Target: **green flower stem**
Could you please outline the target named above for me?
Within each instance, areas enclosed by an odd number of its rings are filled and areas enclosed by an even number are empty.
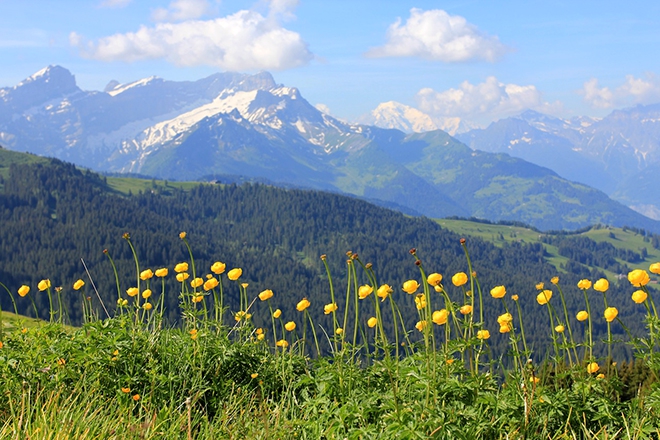
[[[9,295],[13,305],[15,314],[18,316],[18,315],[17,305],[15,299],[11,291],[8,289],[6,285],[1,282],[0,281],[0,286],[1,286],[6,290]],[[1,307],[0,309],[0,320],[1,318]],[[0,332],[2,331],[2,327],[0,327]]]
[[[588,317],[588,326],[589,340],[588,344],[589,358],[590,362],[593,358],[593,349],[592,326],[592,317],[591,312],[590,305],[587,293],[587,289],[582,289],[584,296],[586,305]]]
[[[579,359],[577,351],[577,345],[576,345],[571,326],[566,303],[561,287],[557,282],[556,286],[559,292],[563,308],[564,314],[564,321],[566,322],[566,326],[568,330],[570,341],[570,345],[572,346],[576,363],[577,363]],[[570,360],[570,355],[569,358]]]
[[[521,335],[523,343],[524,352],[526,357],[529,357],[531,353],[528,348],[526,341],[522,316],[521,307],[518,300],[515,300],[519,321],[520,323]]]
[[[331,302],[332,304],[336,304],[333,284],[330,269],[326,259],[325,255],[321,257],[328,279],[330,292]],[[332,310],[333,328],[333,335],[332,342],[334,350],[334,354],[338,352],[336,333],[338,325],[336,314],[336,310]],[[272,308],[271,310],[271,317],[272,315]]]

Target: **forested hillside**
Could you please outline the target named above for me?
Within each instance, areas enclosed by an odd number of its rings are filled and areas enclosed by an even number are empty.
[[[87,292],[98,307],[80,259],[84,259],[103,300],[112,312],[118,296],[111,264],[103,251],[107,250],[117,264],[122,292],[135,284],[136,274],[131,249],[121,236],[128,231],[136,248],[141,269],[168,267],[166,306],[168,321],[176,325],[179,286],[172,271],[176,263],[190,260],[184,244],[177,234],[186,230],[199,276],[205,276],[214,261],[226,262],[227,269],[241,266],[250,299],[264,289],[275,291],[274,305],[282,309],[284,316],[296,316],[295,305],[303,296],[310,299],[315,322],[327,327],[322,305],[330,302],[328,283],[320,256],[327,254],[341,309],[346,285],[346,251],[354,251],[364,263],[372,263],[380,283],[392,284],[407,322],[412,324],[417,318],[413,298],[400,289],[405,279],[420,279],[419,271],[408,251],[415,247],[427,272],[441,272],[454,301],[462,300],[462,292],[448,281],[455,272],[468,270],[458,235],[425,218],[413,218],[348,197],[314,191],[288,190],[253,184],[235,185],[201,184],[186,191],[153,181],[149,190],[126,195],[111,189],[104,177],[77,169],[72,165],[52,159],[49,164],[11,164],[0,195],[0,280],[15,292],[22,283],[31,286],[42,317],[47,317],[47,297],[35,289],[39,279],[50,278],[54,286],[64,286],[63,296],[74,324],[80,322],[80,297],[70,286],[79,277],[88,283]],[[486,295],[486,320],[493,323],[494,344],[502,344],[504,336],[498,342],[496,316],[504,312],[501,303],[488,296],[490,288],[503,283],[509,293],[520,295],[527,335],[541,354],[549,340],[547,312],[536,303],[535,284],[559,274],[556,268],[546,262],[543,244],[508,243],[500,247],[479,239],[469,239],[468,247]],[[643,308],[630,301],[630,284],[612,281],[608,299],[625,317],[632,330],[641,330]],[[582,293],[574,286],[581,277],[599,278],[601,273],[584,273],[585,266],[580,266],[580,273],[559,273],[571,311],[584,308]],[[231,311],[238,310],[238,285],[224,281]],[[600,294],[591,291],[593,312],[601,316],[603,307]],[[260,325],[268,314],[258,301],[254,307],[255,324]],[[19,312],[31,315],[31,305],[27,298],[19,298]],[[12,308],[8,295],[1,294],[3,311]],[[605,322],[596,325],[595,332],[603,334]],[[368,282],[365,274],[358,269],[361,284]],[[622,337],[623,330],[614,325],[615,337]],[[156,297],[161,284],[153,284]],[[368,310],[360,315],[370,317]]]

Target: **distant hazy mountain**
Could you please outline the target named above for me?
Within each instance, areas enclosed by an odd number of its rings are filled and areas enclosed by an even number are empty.
[[[558,148],[557,142],[576,130],[554,120],[542,121],[540,115],[502,124],[502,128],[470,133],[467,143],[485,142],[488,133],[499,132],[499,140],[491,141],[491,152],[474,151],[441,130],[407,134],[400,130],[360,124],[347,124],[317,110],[304,99],[297,88],[278,85],[266,71],[256,75],[221,73],[193,82],[175,82],[153,77],[123,85],[111,80],[104,92],[79,90],[72,74],[62,67],[50,66],[11,88],[0,89],[0,143],[11,149],[56,157],[97,170],[140,173],[168,179],[195,179],[237,175],[262,181],[348,193],[400,209],[435,217],[456,216],[476,216],[493,220],[518,220],[546,229],[574,228],[597,223],[637,226],[660,232],[659,224],[608,198],[605,194],[584,185],[565,180],[546,167],[557,154],[565,159],[551,163],[575,162],[575,174],[583,177],[594,159],[578,153],[567,140]],[[399,128],[422,129],[432,123],[421,112],[393,103],[382,106],[378,114],[383,124],[399,124]],[[527,154],[526,144],[537,146],[545,155],[539,166],[500,152]],[[502,142],[513,148],[501,149]],[[652,184],[654,176],[644,178]]]
[[[584,117],[565,120],[529,111],[518,116],[497,121],[485,129],[469,131],[456,136],[474,149],[493,152],[503,152],[552,169],[563,177],[598,188],[619,201],[653,218],[660,219],[660,197],[654,189],[660,187],[660,174],[656,171],[660,163],[660,104],[616,110],[601,120]]]

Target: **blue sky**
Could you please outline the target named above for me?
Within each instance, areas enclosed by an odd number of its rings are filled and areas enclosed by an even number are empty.
[[[211,0],[0,0],[0,87],[10,87],[49,64],[58,64],[70,70],[84,90],[102,90],[111,79],[124,83],[154,75],[171,80],[195,80],[219,71],[271,72],[278,83],[299,88],[304,97],[314,105],[322,105],[335,117],[351,120],[374,109],[380,103],[392,100],[418,108],[436,118],[456,118],[482,125],[530,108],[561,117],[581,115],[602,116],[619,107],[660,102],[660,3],[649,1],[526,1],[286,0],[221,1]]]

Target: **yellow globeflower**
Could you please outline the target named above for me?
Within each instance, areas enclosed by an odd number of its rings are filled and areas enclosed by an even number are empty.
[[[609,307],[605,309],[604,313],[604,317],[607,322],[611,322],[616,318],[618,314],[618,310],[614,307]]]
[[[560,277],[556,276],[552,278],[551,279],[551,283],[555,285],[557,285],[559,282],[559,278]]]
[[[218,261],[218,262],[213,263],[211,266],[211,271],[217,275],[224,273],[224,272],[226,268],[226,264]]]
[[[138,295],[139,291],[137,288],[138,287],[130,287],[132,288],[128,288],[126,292],[129,295],[127,296],[133,297]]]
[[[364,299],[368,297],[373,291],[373,287],[370,285],[363,285],[359,287],[358,291],[358,295],[359,299]]]
[[[145,302],[143,305],[143,309],[146,310],[151,310],[152,308],[152,304],[148,302]]]
[[[596,362],[592,362],[587,365],[587,372],[590,374],[596,373],[599,370],[599,366]]]
[[[535,287],[536,287],[536,289],[540,291],[543,290],[544,290],[544,283],[542,282],[538,283],[537,283]]]
[[[142,293],[141,295],[143,299],[147,299],[152,296],[152,291],[149,289],[145,289]]]
[[[187,235],[188,234],[184,231],[181,231],[179,235],[180,239],[185,239]]]
[[[486,340],[490,338],[490,332],[487,330],[479,330],[476,335],[478,339],[482,340]]]
[[[648,273],[644,270],[637,269],[632,271],[628,275],[628,279],[631,284],[636,287],[640,287],[644,286],[649,283],[650,279]]]
[[[421,320],[423,321],[418,321],[415,326],[416,329],[421,332],[425,329],[427,324],[426,320]]]
[[[38,290],[41,291],[47,290],[47,289],[51,287],[51,283],[49,279],[43,279],[45,280],[41,280],[38,284]]]
[[[124,393],[130,393],[131,389],[128,387],[121,387],[121,391]]]
[[[202,278],[198,277],[196,278],[195,278],[190,282],[191,286],[191,287],[196,288],[201,286],[204,284],[204,280]]]
[[[252,315],[249,313],[244,312],[246,311],[239,311],[235,313],[234,319],[238,322],[240,322],[242,320],[248,320],[250,319]],[[202,296],[198,296],[201,298],[202,298]],[[194,296],[193,299],[194,301]]]
[[[552,296],[552,291],[550,290],[544,290],[538,294],[536,299],[537,299],[538,304],[543,305],[547,304],[551,298]]]
[[[515,294],[511,296],[511,299],[514,301],[518,301],[519,297],[519,296]]]
[[[286,330],[290,332],[296,329],[296,323],[292,321],[290,321],[286,323],[284,327],[285,327]]]
[[[204,298],[204,295],[200,292],[194,292],[191,299],[192,302],[197,303],[202,302]]]
[[[230,280],[234,281],[238,279],[242,274],[242,269],[240,268],[233,268],[235,269],[231,269],[227,274],[227,276]]]
[[[26,285],[22,285],[18,290],[18,292],[19,296],[24,297],[29,293],[30,289],[30,287]]]
[[[642,290],[636,290],[632,295],[632,300],[636,303],[640,304],[647,300],[647,293]]]
[[[155,276],[158,277],[162,278],[167,276],[169,272],[167,268],[160,268],[155,271]]]
[[[440,309],[442,310],[435,311],[433,312],[432,317],[432,321],[437,325],[442,325],[446,324],[449,314],[448,310],[444,309]]]
[[[588,314],[586,311],[582,310],[583,311],[579,311],[576,315],[576,319],[579,321],[583,321],[587,320],[589,315]]]
[[[186,272],[182,272],[184,273],[178,273],[176,276],[177,281],[181,282],[181,283],[188,279],[189,278],[189,274]]]
[[[187,262],[183,262],[176,265],[175,266],[174,271],[178,273],[187,272],[188,270],[188,264]]]
[[[583,279],[579,281],[577,285],[578,288],[581,289],[585,290],[590,288],[592,284],[590,280],[586,279]]]
[[[497,321],[500,326],[511,323],[513,320],[513,318],[511,314],[507,312],[499,316],[498,315]]]
[[[650,272],[656,274],[660,274],[660,262],[657,262],[650,265],[649,270]]]
[[[262,291],[258,296],[261,301],[266,301],[274,296],[273,291],[269,289],[265,289],[267,290]]]
[[[140,273],[140,279],[143,280],[147,280],[152,278],[154,274],[153,273],[151,269],[146,269]]]
[[[368,319],[367,323],[368,327],[373,328],[377,325],[378,322],[377,319],[378,318],[372,317]]]
[[[393,290],[391,286],[387,284],[382,284],[378,289],[376,293],[377,296],[383,301],[391,294],[392,294]]]
[[[415,298],[416,308],[419,310],[421,310],[425,308],[426,306],[426,299],[424,294],[417,294]]]
[[[190,336],[192,340],[196,340],[198,336],[198,330],[196,329],[191,329],[189,332]]]
[[[73,289],[76,290],[76,291],[81,289],[85,284],[85,283],[82,279],[78,279],[73,285]]]
[[[283,348],[287,348],[289,344],[288,343],[286,340],[282,339],[276,342],[276,346],[279,347]]]
[[[432,286],[439,286],[443,278],[441,274],[437,273],[431,273],[427,278],[427,283]]]
[[[419,283],[415,280],[408,280],[403,283],[402,290],[407,293],[411,294],[415,293],[418,289],[419,287]]]
[[[455,274],[452,276],[452,283],[456,286],[458,287],[466,284],[468,280],[468,277],[464,272],[460,272]]]
[[[324,307],[324,314],[328,315],[334,312],[338,309],[338,307],[336,303],[329,303],[331,304],[326,304]]]
[[[310,305],[311,304],[309,300],[306,299],[308,298],[304,298],[296,304],[296,309],[301,312],[307,309]]]
[[[594,290],[601,292],[605,292],[607,291],[609,287],[609,283],[607,279],[601,278],[595,282],[593,286]]]
[[[472,313],[473,309],[472,305],[468,304],[464,305],[459,309],[459,310],[461,314],[466,315]]]
[[[343,333],[343,329],[340,327],[338,327],[335,332],[337,335],[341,335]]]
[[[490,290],[490,293],[493,298],[498,298],[496,299],[502,298],[506,295],[506,291],[505,287],[500,285],[495,287]]]
[[[511,325],[508,323],[504,323],[506,324],[501,325],[499,329],[499,332],[502,333],[507,333],[511,331]]]
[[[206,280],[203,285],[203,290],[208,291],[213,289],[219,285],[219,282],[217,278],[211,277]]]
[[[555,331],[558,333],[563,333],[565,331],[565,327],[562,325],[560,324],[555,327]]]
[[[278,319],[279,319],[282,313],[280,309],[276,309],[273,313],[273,318]]]

